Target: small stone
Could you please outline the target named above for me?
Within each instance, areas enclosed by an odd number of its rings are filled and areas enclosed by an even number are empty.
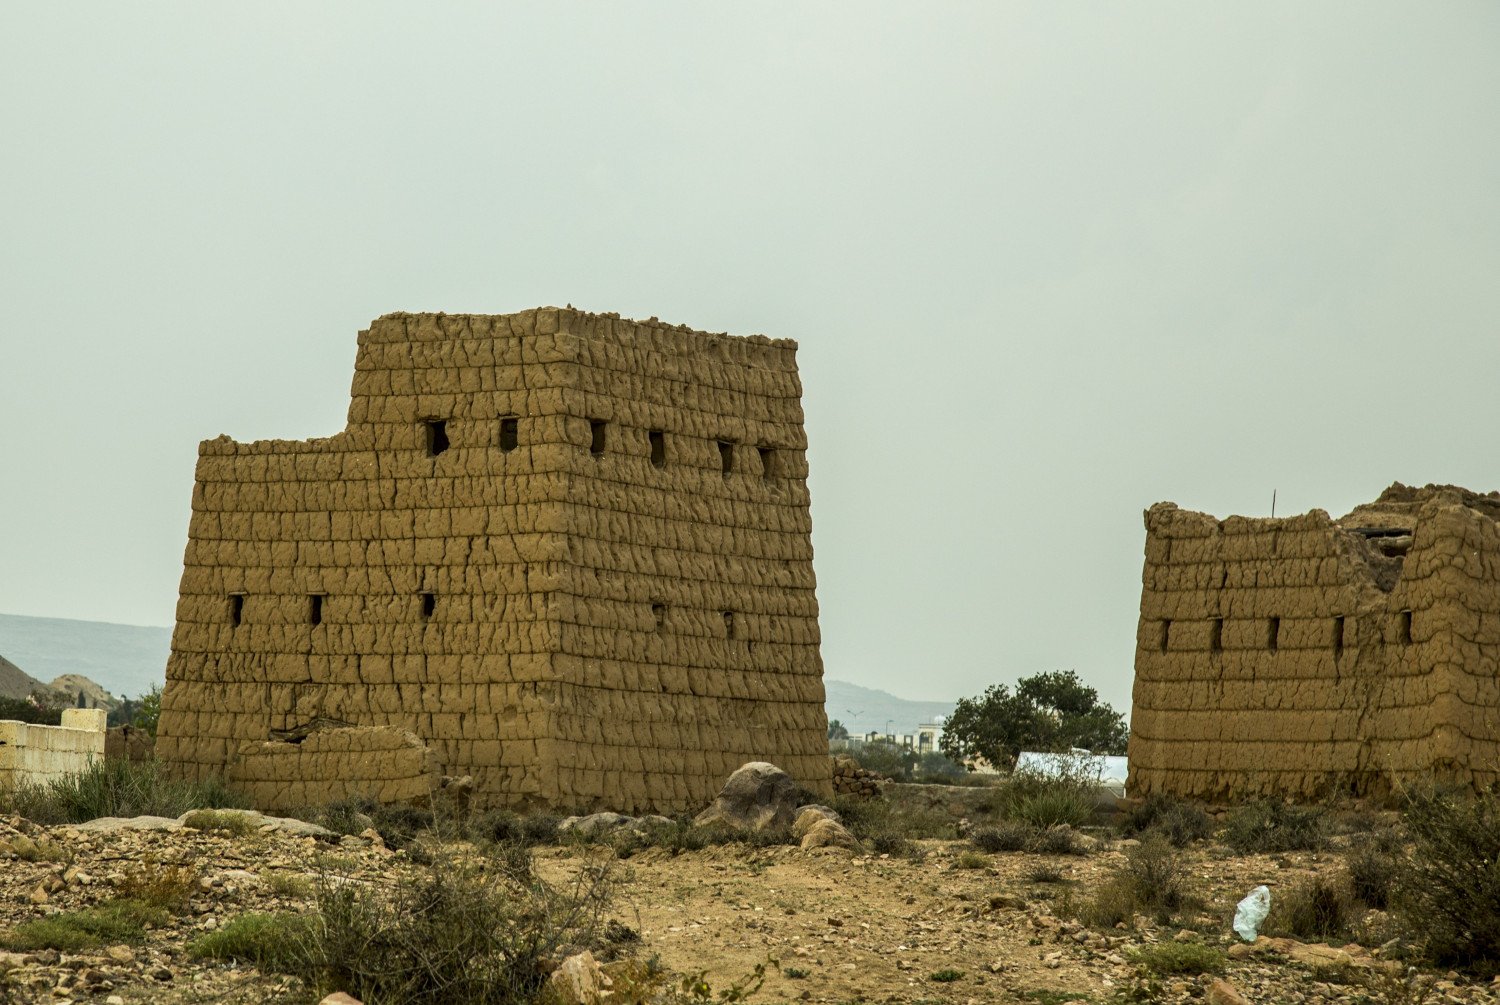
[[[106,957],[116,964],[127,965],[135,963],[135,954],[128,945],[119,944],[108,947],[105,951]]]
[[[49,895],[45,888],[39,885],[29,894],[28,899],[32,904],[40,905],[48,903],[50,899]]]
[[[1214,978],[1205,990],[1204,999],[1209,1005],[1252,1005],[1233,985],[1221,978]]]

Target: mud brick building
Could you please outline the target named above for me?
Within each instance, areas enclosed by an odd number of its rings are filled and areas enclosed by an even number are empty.
[[[477,800],[492,805],[675,811],[706,806],[728,774],[748,760],[773,760],[814,793],[831,793],[795,342],[716,334],[547,307],[503,316],[391,314],[361,332],[347,428],[325,439],[239,443],[223,437],[202,443],[157,751],[183,775],[224,774],[265,806],[307,805],[358,792],[399,799],[426,787],[437,774],[472,776]]]
[[[1500,493],[1481,495],[1451,486],[1406,487],[1398,484],[1336,522],[1321,510],[1290,518],[1220,520],[1161,502],[1148,510],[1143,590],[1136,652],[1129,781],[1133,796],[1159,792],[1208,798],[1313,797],[1330,790],[1381,795],[1404,783],[1431,777],[1483,787],[1500,779]]]

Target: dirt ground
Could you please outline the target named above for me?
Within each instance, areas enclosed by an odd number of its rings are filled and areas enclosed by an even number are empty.
[[[1497,986],[1452,974],[1418,973],[1412,985],[1404,964],[1385,959],[1379,946],[1338,949],[1266,943],[1238,948],[1228,923],[1235,903],[1259,882],[1277,889],[1302,876],[1338,867],[1338,852],[1237,856],[1212,842],[1198,842],[1183,853],[1194,890],[1208,906],[1195,916],[1163,929],[1142,917],[1135,928],[1089,931],[1071,920],[1070,902],[1085,896],[1122,863],[1130,842],[1107,840],[1089,855],[980,854],[965,840],[923,840],[912,857],[889,857],[844,850],[732,844],[674,853],[650,847],[612,865],[617,885],[610,916],[641,936],[627,951],[679,975],[703,973],[714,1000],[772,960],[753,1002],[910,1003],[1200,1001],[1230,1005],[1212,976],[1169,977],[1142,988],[1131,952],[1154,942],[1195,941],[1230,951],[1221,979],[1252,1003],[1497,1002]],[[68,862],[30,861],[0,854],[0,933],[23,921],[94,904],[110,896],[120,877],[141,862],[183,864],[201,878],[188,911],[140,943],[69,954],[49,951],[12,954],[14,1002],[184,1005],[211,1002],[305,1003],[311,1000],[295,981],[245,967],[190,959],[185,947],[192,939],[248,911],[307,911],[307,901],[287,894],[287,877],[316,877],[336,857],[339,869],[360,881],[383,883],[418,867],[369,839],[330,841],[271,832],[237,836],[189,829],[84,833],[69,827],[41,828],[14,817],[0,820],[0,842],[23,834],[67,849]],[[599,846],[541,846],[534,851],[540,875],[558,883],[613,853]]]

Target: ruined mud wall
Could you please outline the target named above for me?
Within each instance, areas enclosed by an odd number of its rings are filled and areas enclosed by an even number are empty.
[[[1132,795],[1160,791],[1212,799],[1272,795],[1310,797],[1332,789],[1378,793],[1433,772],[1476,782],[1492,776],[1500,697],[1496,691],[1497,582],[1495,520],[1436,487],[1398,505],[1371,504],[1337,524],[1321,511],[1286,519],[1231,518],[1223,521],[1160,503],[1146,513],[1147,538],[1130,749]]]
[[[343,799],[367,797],[382,803],[426,803],[439,786],[440,774],[436,754],[411,732],[391,727],[337,728],[314,732],[299,742],[270,741],[245,746],[230,767],[229,785],[248,798],[256,808],[273,811],[289,811]]]
[[[185,775],[223,774],[275,734],[318,720],[406,729],[431,747],[444,773],[473,775],[477,801],[513,805],[685,810],[713,795],[709,780],[748,756],[779,761],[810,788],[826,787],[826,759],[802,760],[824,730],[794,346],[546,308],[505,316],[389,315],[361,334],[347,428],[327,439],[239,444],[225,437],[203,443],[157,751]],[[766,484],[752,464],[760,442],[779,449],[780,485]],[[726,477],[717,468],[725,437],[743,438],[746,464]]]

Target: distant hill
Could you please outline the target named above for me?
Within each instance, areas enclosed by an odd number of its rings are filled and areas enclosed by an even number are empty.
[[[69,675],[83,675],[113,695],[136,696],[163,682],[171,635],[170,628],[121,625],[101,622],[0,614],[0,652],[31,676],[45,681]]]
[[[951,714],[955,705],[954,701],[922,701],[902,699],[882,690],[869,688],[843,681],[825,679],[827,718],[840,721],[853,736],[873,731],[910,734],[919,723],[932,721],[934,716]]]
[[[30,676],[6,658],[0,656],[0,697],[22,699],[39,690],[45,690],[45,685]]]

